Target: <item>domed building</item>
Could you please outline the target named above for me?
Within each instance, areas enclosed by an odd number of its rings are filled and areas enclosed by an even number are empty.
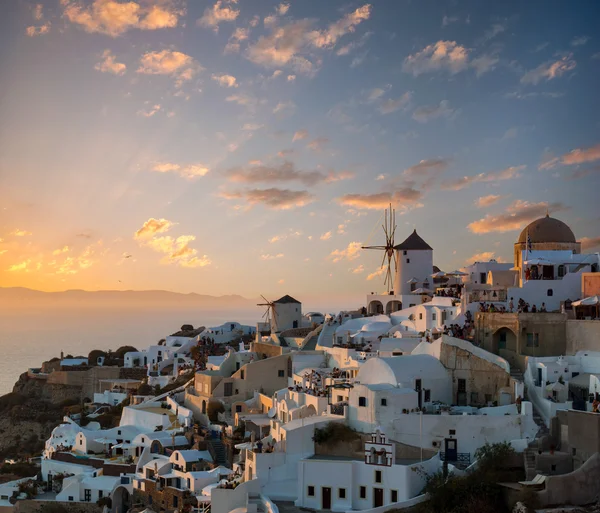
[[[517,241],[514,245],[514,263],[515,267],[521,269],[523,261],[523,252],[527,250],[532,251],[569,251],[573,254],[581,254],[581,243],[577,241],[573,232],[567,224],[546,214],[547,215],[532,222],[522,230]]]

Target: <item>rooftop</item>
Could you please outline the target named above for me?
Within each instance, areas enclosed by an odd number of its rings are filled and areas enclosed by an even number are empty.
[[[531,243],[576,243],[575,235],[567,224],[557,219],[550,217],[548,213],[545,217],[536,220],[529,224],[521,233],[516,243],[526,243],[529,236]]]
[[[416,229],[414,229],[413,233],[408,237],[401,243],[393,247],[398,250],[432,250],[433,248],[426,243],[417,233]]]
[[[279,300],[274,301],[274,303],[283,304],[290,304],[292,303],[301,304],[300,301],[299,301],[292,297],[288,295],[285,295],[278,299]]]

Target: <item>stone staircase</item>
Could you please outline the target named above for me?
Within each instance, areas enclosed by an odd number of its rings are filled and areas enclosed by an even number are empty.
[[[210,451],[214,458],[217,465],[228,466],[226,450],[224,445],[220,439],[212,439],[207,442],[209,446],[212,450]]]
[[[320,334],[323,328],[323,325],[320,325],[307,336],[303,342],[301,349],[304,351],[315,351],[316,347]]]
[[[332,323],[331,325],[324,324],[319,336],[318,341],[319,345],[326,347],[333,347],[333,338],[335,331],[340,325],[336,323]]]

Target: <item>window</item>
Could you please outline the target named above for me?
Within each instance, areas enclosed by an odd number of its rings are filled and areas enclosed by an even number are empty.
[[[337,402],[342,402],[343,400],[343,396],[339,395],[337,397]]]
[[[144,443],[145,441],[144,437],[141,438],[141,443]]]
[[[227,397],[232,395],[233,389],[233,383],[229,382],[228,383],[224,383],[224,396]]]
[[[526,346],[529,347],[539,347],[539,333],[527,333],[527,339]]]
[[[235,409],[236,413],[241,413],[242,411],[242,405],[236,405]]]
[[[69,501],[73,501],[74,499],[74,497],[73,496],[69,496],[68,499]]]
[[[187,480],[187,488],[190,489],[191,489],[191,480],[189,477]]]
[[[338,491],[338,498],[343,499],[347,498],[346,497],[346,489],[344,488],[339,488]]]
[[[98,492],[98,497],[101,498],[103,497],[103,492],[104,491],[100,490]]]
[[[431,392],[429,389],[425,389],[424,392],[424,402],[431,402]]]
[[[375,482],[378,483],[382,483],[382,473],[380,470],[376,470],[375,473]]]
[[[152,495],[148,495],[148,502],[150,505],[154,502],[153,501]]]
[[[449,429],[449,434],[450,436],[455,435],[456,435],[456,430],[452,429],[450,431]]]
[[[411,292],[415,290],[416,289],[416,285],[415,283],[411,283],[410,286],[410,290]],[[410,306],[416,306],[411,304]]]
[[[360,486],[359,491],[359,495],[360,499],[366,499],[366,487],[364,486]]]
[[[367,404],[366,397],[362,396],[360,397],[359,398],[359,407],[366,407],[366,402]]]
[[[315,495],[315,487],[313,486],[308,486],[307,489],[307,495],[310,497],[314,497]]]
[[[403,250],[403,255],[406,256],[407,255],[407,251],[405,250]]]
[[[278,370],[278,377],[285,377],[285,373],[284,370]]]
[[[175,460],[178,461],[178,458],[179,454],[177,451],[175,454]]]
[[[408,264],[410,263],[410,259],[408,257],[406,260],[407,265]]]
[[[415,391],[420,391],[422,388],[422,383],[421,379],[416,379],[415,382]]]
[[[432,320],[435,321],[436,321],[437,318],[436,313],[432,313]]]
[[[552,472],[556,471],[556,466],[557,465],[553,464],[551,466],[551,471],[554,471]]]
[[[471,392],[471,404],[477,404],[478,400],[478,393],[476,392]]]
[[[387,406],[387,400],[386,398],[382,398],[381,401],[381,406]]]
[[[487,273],[480,273],[480,284],[486,284],[487,282]]]
[[[243,379],[244,379],[245,375],[245,371],[243,370],[241,370],[240,374],[240,378]]]
[[[422,320],[423,318],[423,314],[421,313],[419,313],[419,320]]]
[[[558,268],[558,277],[562,277],[566,274],[565,271],[565,266],[563,265],[559,265]]]
[[[177,508],[178,506],[178,497],[175,495],[174,494],[172,504],[174,508]]]
[[[547,296],[549,297],[553,296],[553,289],[548,289],[547,292]]]
[[[390,499],[391,502],[394,503],[398,502],[398,494],[397,490],[391,490]]]

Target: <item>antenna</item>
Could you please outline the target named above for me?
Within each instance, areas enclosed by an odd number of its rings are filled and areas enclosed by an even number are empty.
[[[392,261],[394,265],[394,269],[396,269],[396,258],[394,249],[395,243],[394,241],[396,228],[395,211],[390,202],[389,209],[385,210],[383,229],[385,237],[385,245],[381,246],[363,246],[362,249],[372,249],[384,251],[380,268],[384,269],[387,259],[387,267],[385,271],[384,285],[386,285],[388,294],[390,292],[393,282]]]

